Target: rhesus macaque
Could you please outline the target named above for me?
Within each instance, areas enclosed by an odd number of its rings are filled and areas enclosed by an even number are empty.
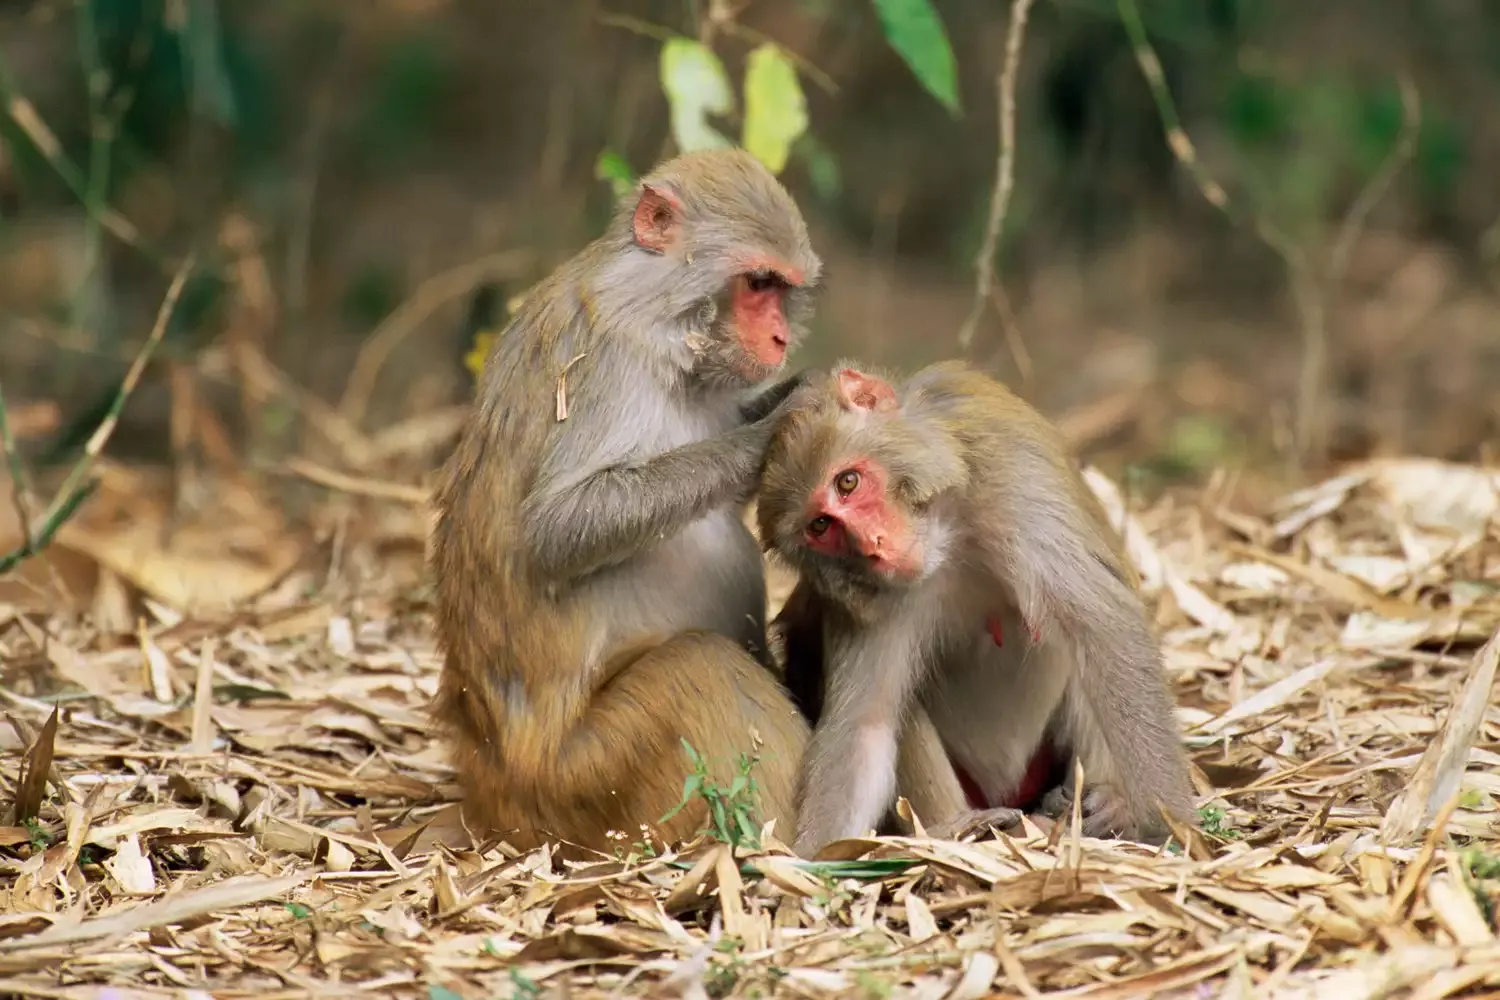
[[[742,518],[774,426],[800,375],[753,394],[778,371],[800,335],[820,268],[798,207],[771,174],[742,150],[687,154],[661,164],[644,179],[605,233],[530,291],[487,358],[467,427],[441,473],[431,554],[437,631],[445,659],[433,711],[452,739],[468,820],[492,832],[531,831],[593,849],[608,849],[610,830],[637,834],[644,823],[669,842],[691,835],[705,823],[700,803],[655,826],[679,800],[689,766],[684,738],[730,781],[737,754],[752,750],[752,732],[765,743],[757,778],[762,819],[776,818],[783,838],[795,829],[795,788],[809,728],[767,665],[764,568],[760,548]]]
[[[1023,781],[1035,784],[1054,745],[1082,760],[1086,785],[1081,805],[1087,834],[1159,839],[1167,833],[1160,810],[1193,824],[1194,797],[1159,656],[1121,541],[1071,463],[1057,429],[1004,386],[959,362],[926,367],[899,385],[845,365],[797,390],[768,450],[756,511],[762,541],[800,572],[800,581],[778,623],[787,646],[787,683],[804,710],[821,694],[802,780],[796,850],[809,857],[828,841],[861,834],[879,821],[899,784],[921,817],[924,800],[943,819],[977,804],[964,794],[953,764],[970,777],[1000,826]],[[1054,811],[1070,805],[1071,787],[1049,797]]]
[[[927,711],[918,703],[910,704],[897,747],[895,793],[906,797],[932,837],[960,837],[967,831],[990,825],[1004,828],[1020,821],[1022,808],[1041,804],[1043,793],[1062,779],[1061,762],[1049,743],[1039,745],[1026,771],[1009,794],[992,805],[970,775],[950,757]],[[827,602],[805,578],[793,589],[771,628],[780,641],[786,687],[808,722],[815,725],[821,717],[827,679],[824,656],[824,608]],[[876,828],[882,832],[899,832],[893,812]]]

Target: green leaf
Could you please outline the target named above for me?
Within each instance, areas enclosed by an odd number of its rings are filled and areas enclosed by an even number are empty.
[[[633,189],[637,179],[634,172],[622,155],[610,149],[601,150],[596,162],[595,169],[595,179],[609,181],[616,199],[625,199]]]
[[[455,992],[445,987],[438,985],[431,985],[428,989],[428,996],[429,1000],[462,1000],[461,996]]]
[[[955,59],[942,23],[930,0],[872,0],[887,39],[926,89],[956,117],[960,112]]]
[[[728,115],[734,108],[734,99],[729,78],[720,60],[711,50],[697,41],[683,37],[674,37],[663,45],[660,60],[660,82],[669,102],[673,138],[681,152],[730,146],[730,142],[707,122],[707,114]]]
[[[784,169],[792,144],[807,129],[808,121],[805,98],[793,64],[776,44],[767,42],[754,49],[747,58],[744,85],[745,115],[741,144],[775,175]]]

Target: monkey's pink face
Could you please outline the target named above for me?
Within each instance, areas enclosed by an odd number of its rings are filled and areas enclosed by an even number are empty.
[[[899,505],[891,501],[887,491],[888,473],[881,465],[867,458],[860,458],[838,466],[809,500],[803,543],[813,552],[834,558],[862,560],[876,575],[894,580],[910,580],[922,575],[923,559],[920,543],[912,524]]]
[[[780,368],[785,360],[791,337],[791,330],[786,311],[786,296],[790,290],[801,285],[804,280],[800,270],[774,259],[757,257],[744,262],[744,270],[731,281],[730,306],[736,338],[748,361],[746,374],[758,381],[767,371]]]

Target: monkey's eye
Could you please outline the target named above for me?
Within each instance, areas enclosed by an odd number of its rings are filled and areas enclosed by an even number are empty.
[[[837,476],[834,482],[835,487],[841,496],[847,497],[858,488],[860,481],[860,475],[856,470],[850,469],[842,472]]]
[[[820,515],[812,520],[807,526],[808,533],[814,537],[821,537],[833,525],[833,519],[827,515]]]
[[[745,275],[749,291],[758,293],[768,291],[780,285],[780,277],[770,270],[756,270]]]

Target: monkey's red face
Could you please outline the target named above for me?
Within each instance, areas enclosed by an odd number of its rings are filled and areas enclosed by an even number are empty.
[[[896,580],[905,580],[920,576],[923,566],[921,547],[911,521],[888,494],[888,472],[879,464],[869,459],[861,458],[838,466],[809,501],[803,541],[811,551],[830,557],[862,560],[876,575]]]
[[[760,268],[735,277],[731,293],[731,310],[741,346],[757,364],[779,368],[785,359],[790,337],[790,326],[785,313],[785,299],[790,283],[779,271],[768,268]]]
[[[743,373],[753,381],[759,381],[784,363],[792,336],[791,324],[787,312],[788,294],[802,285],[803,277],[800,270],[772,257],[755,256],[742,262],[743,270],[731,280],[729,290],[729,309],[734,338],[744,358]]]

